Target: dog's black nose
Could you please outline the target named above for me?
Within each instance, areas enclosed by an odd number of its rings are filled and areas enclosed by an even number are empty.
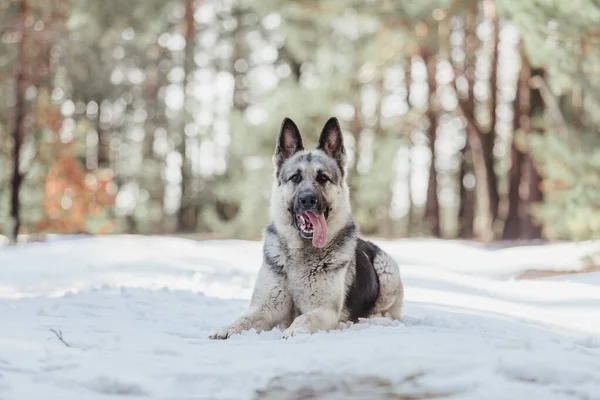
[[[302,206],[307,208],[312,207],[314,207],[317,203],[317,199],[314,193],[312,192],[304,192],[299,194],[299,201]]]

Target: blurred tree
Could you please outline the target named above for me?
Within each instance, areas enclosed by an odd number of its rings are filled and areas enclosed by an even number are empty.
[[[522,174],[521,179],[525,197],[520,199],[523,212],[520,231],[516,231],[514,214],[518,212],[513,188],[512,213],[508,215],[505,233],[511,237],[540,237],[542,224],[545,236],[553,238],[578,239],[593,237],[594,200],[580,200],[595,192],[594,184],[574,172],[586,167],[588,172],[595,170],[587,162],[594,147],[593,136],[586,132],[597,131],[600,119],[596,118],[599,98],[600,79],[593,72],[600,61],[597,33],[591,27],[596,25],[600,19],[600,10],[594,1],[584,0],[575,4],[543,2],[517,4],[509,1],[498,1],[498,8],[504,16],[513,22],[522,36],[524,57],[531,71],[531,76],[526,83],[519,83],[519,91],[529,97],[527,113],[520,116],[520,142],[517,136],[517,143],[523,152]],[[583,224],[576,222],[585,220]]]
[[[83,165],[68,151],[68,147],[64,147],[48,171],[44,184],[45,190],[43,202],[43,206],[47,216],[37,221],[34,227],[39,231],[77,234],[75,233],[84,233],[105,234],[114,231],[114,222],[104,214],[108,208],[114,205],[115,197],[110,188],[112,181],[112,175],[101,172],[97,173],[91,172],[86,173]]]
[[[595,72],[600,62],[596,27],[600,14],[592,0],[582,0],[576,5],[542,1],[517,3],[510,0],[429,0],[421,2],[306,1],[134,0],[129,2],[77,0],[0,0],[0,186],[12,189],[0,191],[0,217],[10,235],[40,229],[100,232],[123,230],[144,233],[186,231],[255,238],[269,218],[267,205],[272,171],[271,158],[279,124],[285,115],[297,121],[308,145],[314,142],[328,116],[337,115],[342,123],[349,157],[348,172],[352,207],[361,230],[366,234],[389,236],[426,234],[480,239],[539,237],[542,232],[549,237],[588,237],[595,229],[579,222],[580,210],[595,211],[594,200],[579,193],[592,190],[591,180],[580,171],[595,166],[574,159],[589,156],[599,123],[600,80]],[[551,166],[559,157],[564,157],[565,169]],[[522,51],[510,36],[518,32]],[[580,201],[570,201],[576,192]]]
[[[177,230],[181,232],[192,231],[196,229],[197,222],[196,207],[191,199],[192,195],[190,186],[192,179],[191,175],[192,170],[187,143],[188,142],[186,132],[189,127],[191,122],[190,113],[191,98],[190,93],[191,89],[190,85],[191,77],[195,69],[194,63],[196,27],[195,29],[194,13],[195,9],[194,0],[185,0],[184,5],[183,28],[183,37],[185,42],[183,52],[183,89],[184,105],[181,109],[182,113],[181,122],[181,130],[178,149],[181,159],[181,198],[178,213]]]
[[[510,151],[510,163],[508,188],[507,209],[502,236],[503,240],[514,240],[522,237],[523,220],[526,218],[524,205],[521,199],[521,184],[524,166],[524,147],[522,141],[519,143],[519,135],[521,135],[529,130],[529,97],[530,91],[528,83],[530,75],[529,66],[522,48],[520,45],[520,65],[513,108],[513,132]]]
[[[177,118],[167,105],[166,100],[173,74],[173,50],[179,45],[177,32],[170,34],[182,20],[177,13],[177,1],[132,1],[119,7],[117,2],[101,3],[76,0],[70,9],[69,23],[71,38],[66,54],[67,60],[66,67],[69,107],[75,109],[68,115],[78,122],[89,121],[94,127],[80,137],[86,148],[82,161],[88,169],[112,175],[119,188],[117,213],[122,223],[115,228],[133,232],[165,232],[169,210],[165,209],[166,185],[166,158],[174,150],[169,133]]]
[[[52,63],[52,53],[58,43],[64,36],[65,9],[66,3],[61,0],[45,2],[23,0],[16,3],[19,11],[15,19],[7,21],[7,31],[15,36],[15,56],[11,65],[14,75],[13,83],[15,96],[12,127],[11,174],[11,212],[7,229],[10,238],[14,241],[21,230],[27,227],[22,205],[27,199],[27,187],[36,184],[27,181],[36,180],[31,172],[32,166],[41,158],[37,150],[48,137],[46,133],[60,129],[62,119],[59,112],[46,112],[41,115],[31,112],[31,105],[36,104],[40,96],[51,93],[55,69]],[[42,205],[38,202],[32,209],[40,211]],[[36,190],[37,200],[41,198]]]
[[[427,134],[431,154],[431,158],[429,170],[429,177],[427,193],[425,218],[426,218],[432,235],[436,237],[441,237],[440,217],[438,195],[439,190],[438,185],[436,159],[436,144],[438,125],[439,101],[437,98],[437,83],[436,79],[437,65],[437,61],[435,53],[428,48],[421,49],[421,56],[425,64],[427,72],[428,99],[427,114],[428,125]]]
[[[524,166],[525,170],[524,183],[526,187],[526,194],[524,200],[524,205],[529,210],[533,210],[534,206],[542,201],[543,197],[541,190],[541,177],[538,169],[534,162],[532,153],[529,150],[524,157]],[[540,134],[546,130],[546,124],[544,116],[545,109],[545,105],[539,88],[531,88],[529,98],[529,114],[530,123],[528,135],[533,132]],[[535,221],[532,213],[528,213],[523,222],[521,238],[534,239],[541,237],[541,227],[539,222]],[[536,78],[543,79],[545,74],[543,69],[539,68],[532,68],[530,74],[530,80]]]
[[[29,14],[29,5],[27,0],[21,0],[19,6],[20,10],[17,25],[19,39],[17,47],[17,59],[15,69],[16,96],[15,105],[15,120],[13,124],[12,139],[12,167],[11,190],[11,223],[9,229],[9,237],[12,241],[16,241],[21,225],[20,195],[23,176],[20,169],[21,163],[21,150],[25,133],[24,121],[27,112],[25,94],[28,85],[27,66],[32,62],[28,59],[26,41],[28,36],[27,21]]]
[[[409,236],[415,232],[416,216],[416,212],[412,190],[413,160],[412,162],[413,155],[412,151],[414,146],[411,133],[407,133],[405,138],[407,150],[406,185],[407,203],[406,234]],[[412,70],[413,64],[411,56],[408,56],[404,68],[405,103],[409,110],[411,107],[411,96],[412,74]]]
[[[487,189],[489,205],[490,221],[492,228],[498,217],[499,206],[500,202],[499,191],[499,184],[495,169],[496,165],[494,151],[497,135],[498,97],[499,93],[498,88],[498,61],[500,25],[493,0],[484,0],[483,4],[484,16],[485,20],[493,30],[488,42],[489,64],[489,79],[488,83],[489,87],[489,122],[482,128],[480,128],[480,134],[483,150],[483,157],[485,165]]]

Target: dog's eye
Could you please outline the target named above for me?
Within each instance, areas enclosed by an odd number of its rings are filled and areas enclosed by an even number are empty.
[[[293,175],[288,179],[294,183],[299,183],[302,179],[302,175],[301,177],[300,173],[297,173]]]
[[[329,179],[326,175],[322,174],[318,174],[320,175],[317,175],[317,182],[321,184],[325,184]]]

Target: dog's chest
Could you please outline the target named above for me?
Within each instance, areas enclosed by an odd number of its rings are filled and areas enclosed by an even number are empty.
[[[295,309],[302,313],[312,308],[317,307],[325,302],[329,302],[333,299],[337,303],[342,302],[346,292],[346,275],[348,268],[348,262],[334,263],[330,258],[325,258],[320,260],[308,259],[287,260],[283,268],[285,279],[286,290],[292,297]]]

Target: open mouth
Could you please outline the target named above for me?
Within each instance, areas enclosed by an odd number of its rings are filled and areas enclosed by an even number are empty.
[[[296,225],[302,237],[306,239],[312,239],[312,244],[316,247],[321,248],[325,246],[327,238],[327,226],[325,214],[316,214],[312,211],[309,210],[295,216]]]
[[[304,212],[303,214],[296,216],[297,226],[300,231],[301,235],[305,238],[312,238],[314,233],[314,227],[308,215],[308,212]]]

